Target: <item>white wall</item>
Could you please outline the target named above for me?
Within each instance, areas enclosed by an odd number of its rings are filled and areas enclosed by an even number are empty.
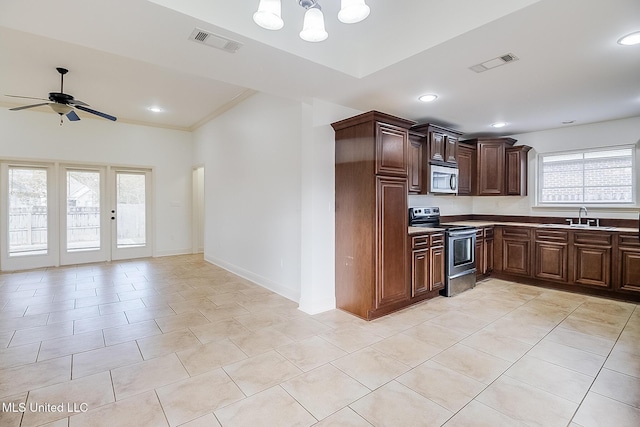
[[[205,259],[230,270],[299,303],[302,310],[312,313],[335,308],[334,241],[334,161],[335,139],[330,123],[355,115],[358,111],[315,100],[299,102],[259,93],[194,132],[194,163],[205,164]]]
[[[528,145],[534,148],[529,153],[528,197],[473,197],[473,205],[472,210],[474,214],[493,214],[539,216],[577,216],[577,208],[573,207],[563,208],[535,207],[536,177],[538,154],[589,148],[598,148],[619,145],[636,145],[636,171],[640,163],[640,117],[624,119],[583,125],[578,125],[511,136],[518,141],[516,145]],[[589,207],[589,217],[608,218],[637,219],[638,206],[629,208]],[[640,203],[640,194],[636,194],[637,202]],[[640,180],[640,173],[635,177]],[[640,182],[638,187],[640,191]]]
[[[301,185],[301,166],[300,162],[302,109],[300,103],[263,94],[257,94],[211,121],[194,132],[194,163],[205,165],[205,259],[296,301],[300,297]]]
[[[192,137],[189,132],[156,128],[89,118],[71,124],[67,121],[60,127],[58,114],[30,111],[13,112],[3,108],[0,112],[0,159],[27,159],[51,161],[85,162],[92,164],[107,164],[123,166],[142,166],[153,169],[154,179],[154,224],[155,230],[154,255],[158,256],[191,253],[191,191]]]
[[[302,223],[301,246],[302,261],[301,272],[301,292],[299,304],[301,310],[313,314],[335,308],[335,135],[331,123],[359,114],[359,111],[314,99],[303,104],[303,133],[301,159],[302,169],[302,200],[301,219]]]
[[[459,215],[464,215],[472,213],[473,209],[473,201],[474,197],[450,195],[409,195],[408,202],[409,207],[439,207],[442,216]]]

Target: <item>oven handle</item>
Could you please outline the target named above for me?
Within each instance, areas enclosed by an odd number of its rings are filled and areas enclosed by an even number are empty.
[[[455,231],[449,231],[447,232],[449,236],[455,237],[464,236],[468,236],[470,237],[475,236],[476,232],[476,230],[474,229],[473,230]]]

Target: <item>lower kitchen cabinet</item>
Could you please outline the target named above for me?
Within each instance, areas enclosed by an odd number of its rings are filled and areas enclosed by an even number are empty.
[[[622,291],[640,293],[640,242],[638,236],[622,234],[618,236],[618,245],[619,249],[618,254],[618,289]]]
[[[434,295],[434,291],[438,291],[444,288],[445,277],[444,264],[445,259],[444,244],[444,237],[442,233],[434,233],[415,236],[412,237],[411,293],[411,298],[416,298],[426,295]]]
[[[530,277],[531,275],[531,230],[524,227],[503,227],[501,234],[501,269],[504,273]]]
[[[595,229],[591,230],[567,228],[539,227],[532,225],[515,226],[505,225],[496,226],[496,244],[494,250],[496,258],[496,274],[500,277],[515,280],[522,278],[524,283],[554,287],[571,291],[640,301],[640,243],[638,234],[630,232],[601,230]],[[483,251],[478,244],[477,251],[478,257],[482,256]],[[483,250],[486,258],[487,249]]]
[[[569,258],[568,254],[569,246],[569,235],[568,231],[562,230],[535,230],[535,271],[534,276],[541,279],[557,281],[566,283],[569,279],[568,274],[568,269]]]
[[[608,288],[612,287],[611,276],[612,250],[612,241],[613,237],[610,233],[596,232],[576,232],[573,233],[573,262],[574,268],[573,283],[580,285],[595,286]]]
[[[444,237],[443,235],[437,235],[440,241],[438,242],[432,240],[432,246],[430,249],[430,291],[438,291],[445,288],[445,260]]]
[[[479,278],[489,275],[493,270],[494,266],[493,260],[494,260],[494,227],[481,227],[477,229],[476,238],[476,276]]]

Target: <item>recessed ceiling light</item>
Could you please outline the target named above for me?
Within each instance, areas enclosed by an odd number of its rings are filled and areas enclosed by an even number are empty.
[[[640,31],[639,31],[632,33],[625,36],[619,39],[618,42],[619,44],[628,46],[640,44]]]
[[[423,102],[431,102],[437,99],[438,97],[437,95],[433,94],[427,94],[420,96],[418,99]]]
[[[505,122],[498,122],[491,124],[491,127],[497,128],[501,128],[507,126],[507,123]]]
[[[152,106],[147,108],[149,109],[147,110],[157,113],[159,113],[164,111],[163,109],[157,106]]]

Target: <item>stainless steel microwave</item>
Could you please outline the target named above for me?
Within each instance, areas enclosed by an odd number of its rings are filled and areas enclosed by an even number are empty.
[[[458,168],[435,165],[430,165],[430,192],[437,194],[458,194],[458,175],[459,173]]]

